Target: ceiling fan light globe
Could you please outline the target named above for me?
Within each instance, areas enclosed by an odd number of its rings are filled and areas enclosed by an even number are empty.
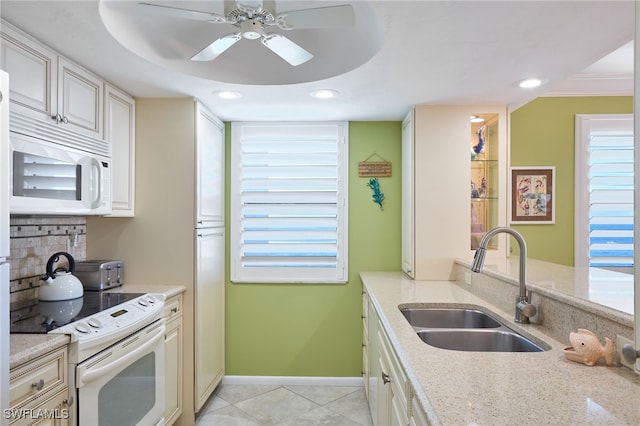
[[[255,31],[247,31],[242,34],[243,38],[253,40],[257,39],[261,37],[260,33],[259,33]]]

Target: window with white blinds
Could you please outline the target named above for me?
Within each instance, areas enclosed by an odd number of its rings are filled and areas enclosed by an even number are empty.
[[[633,245],[633,223],[634,207],[633,200],[634,178],[634,146],[633,133],[619,133],[592,133],[590,138],[589,191],[589,245],[589,265],[596,267],[632,267],[634,250]]]
[[[231,281],[236,282],[315,282],[347,282],[347,253],[348,123],[279,123],[267,122],[263,123],[232,123],[231,167]]]
[[[590,266],[632,272],[634,260],[634,153],[633,118],[632,114],[578,114],[576,118],[576,128],[575,223],[575,266]]]

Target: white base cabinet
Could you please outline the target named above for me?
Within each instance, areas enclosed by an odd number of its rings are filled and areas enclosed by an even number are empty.
[[[224,376],[224,321],[225,251],[224,227],[196,229],[196,254],[197,258],[196,267],[195,300],[195,387],[195,412],[200,410]]]
[[[426,417],[416,400],[407,375],[380,321],[379,316],[369,298],[368,294],[364,290],[363,295],[363,326],[366,331],[363,335],[363,375],[365,379],[365,389],[374,426],[390,426],[411,425],[422,426],[427,425]]]
[[[183,375],[183,361],[182,357],[183,339],[182,294],[171,298],[165,302],[164,317],[166,321],[165,344],[165,425],[170,426],[175,422],[182,413],[183,409],[182,399]]]
[[[2,415],[9,416],[9,425],[69,425],[71,398],[70,400],[67,375],[68,367],[67,347],[65,346],[17,367],[10,371],[9,395],[10,410]]]

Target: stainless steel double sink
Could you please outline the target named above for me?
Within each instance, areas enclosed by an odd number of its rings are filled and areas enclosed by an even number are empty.
[[[416,307],[401,305],[399,309],[403,315],[415,330],[422,341],[437,348],[460,351],[505,352],[540,352],[550,349],[549,345],[541,341],[536,342],[509,327],[495,315],[475,307],[462,307],[422,306]]]

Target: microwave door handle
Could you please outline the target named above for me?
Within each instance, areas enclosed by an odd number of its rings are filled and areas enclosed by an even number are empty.
[[[91,208],[94,209],[98,208],[101,204],[103,187],[102,189],[102,178],[101,163],[97,159],[93,158],[91,160]]]
[[[127,354],[104,366],[89,370],[82,374],[78,379],[79,388],[80,387],[93,381],[111,371],[126,365],[144,353],[150,348],[157,344],[158,341],[164,337],[166,326],[163,325],[156,330],[156,335],[142,345]]]

